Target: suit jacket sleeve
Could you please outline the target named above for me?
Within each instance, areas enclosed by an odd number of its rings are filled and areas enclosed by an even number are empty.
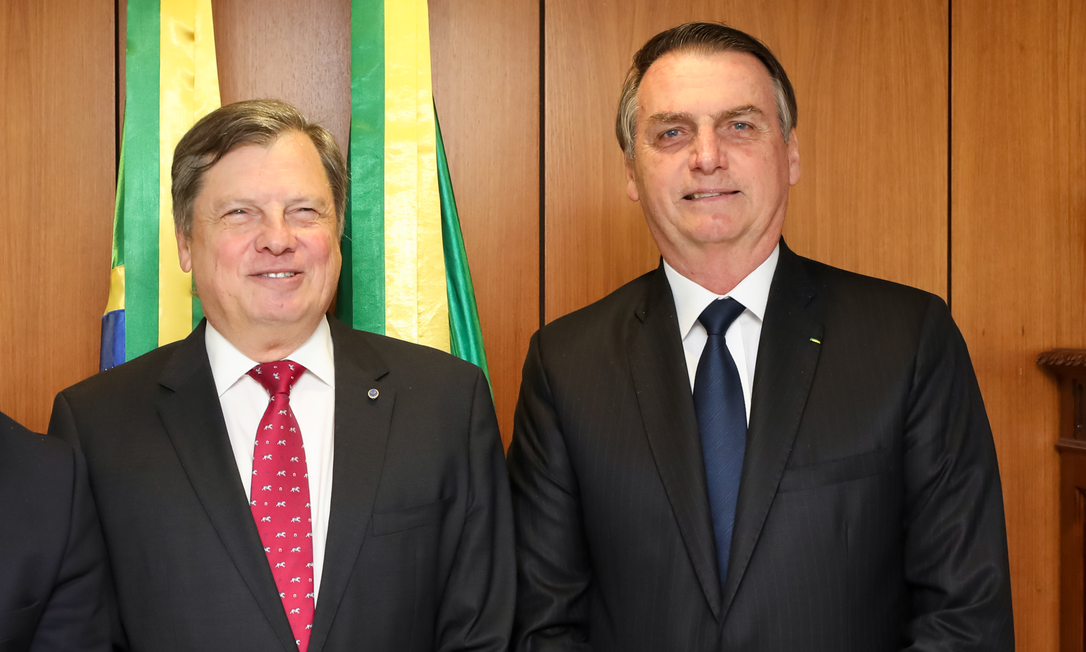
[[[54,586],[39,623],[31,652],[58,652],[99,651],[109,649],[105,554],[100,531],[84,469],[73,457],[75,472],[72,485],[71,518],[64,554]]]
[[[120,624],[116,601],[101,529],[89,485],[84,456],[79,444],[75,420],[62,393],[55,398],[48,431],[50,436],[57,436],[73,446],[76,474],[73,492],[72,525],[64,562],[57,580],[57,587],[39,626],[39,638],[35,640],[34,652],[89,650],[128,650]],[[86,633],[94,643],[86,647],[75,647],[64,632],[76,621],[90,618],[94,624]]]
[[[513,633],[513,650],[538,652],[545,650],[588,650],[588,605],[587,590],[592,578],[580,508],[577,481],[565,447],[560,421],[544,368],[538,332],[532,339],[524,367],[521,391],[515,418],[514,437],[507,457],[512,492],[517,546],[517,605]]]
[[[911,588],[914,616],[907,628],[910,651],[945,650],[1014,650],[1014,642],[1006,535],[1000,482],[992,435],[966,346],[943,301],[932,297],[922,330],[906,420],[903,447],[905,580]]]
[[[109,649],[106,591],[105,553],[84,467],[69,445],[29,432],[0,413],[0,491],[4,503],[0,507],[0,520],[7,529],[0,538],[6,567],[0,574],[0,650],[43,652],[102,652]]]
[[[437,650],[443,652],[462,650],[503,652],[508,649],[508,635],[512,622],[515,574],[512,521],[508,479],[505,470],[501,441],[488,384],[480,371],[476,381],[471,412],[468,451],[470,467],[469,501],[464,524],[451,569],[449,581],[440,605],[436,622]]]

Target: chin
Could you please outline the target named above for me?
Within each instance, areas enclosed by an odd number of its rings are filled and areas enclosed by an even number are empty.
[[[257,311],[254,312],[254,321],[271,326],[287,326],[304,322],[306,319],[309,311],[301,308],[295,309],[280,309]]]
[[[725,244],[737,242],[742,237],[742,231],[730,228],[718,228],[721,226],[715,224],[716,228],[710,227],[693,231],[689,235],[690,240],[699,244],[708,246]]]

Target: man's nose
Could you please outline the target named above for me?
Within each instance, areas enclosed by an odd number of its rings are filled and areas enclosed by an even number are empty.
[[[728,165],[727,154],[726,150],[718,135],[711,129],[699,131],[694,141],[694,149],[691,162],[692,169],[699,169],[706,173],[710,173],[720,168],[726,169]]]
[[[267,211],[262,220],[260,233],[256,243],[258,249],[266,250],[270,253],[277,255],[293,249],[295,245],[295,233],[285,214],[282,210]]]

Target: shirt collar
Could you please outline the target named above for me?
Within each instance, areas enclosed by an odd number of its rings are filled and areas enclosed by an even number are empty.
[[[680,274],[665,261],[663,262],[664,270],[673,294],[681,337],[685,339],[703,311],[711,302],[719,298],[731,297],[740,303],[760,321],[763,319],[772,280],[779,256],[779,242],[766,260],[747,276],[731,291],[724,295],[716,294]]]
[[[208,322],[205,331],[205,343],[217,392],[220,397],[246,375],[251,368],[259,364],[243,354]],[[330,387],[335,387],[333,344],[326,316],[320,322],[311,337],[297,349],[284,358],[299,363]]]

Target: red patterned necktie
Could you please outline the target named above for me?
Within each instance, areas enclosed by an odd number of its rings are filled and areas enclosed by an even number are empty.
[[[255,442],[250,505],[280,596],[300,652],[307,652],[314,612],[313,555],[310,498],[307,468],[301,433],[289,403],[289,391],[305,371],[303,366],[288,360],[256,365],[248,374],[262,385],[270,395],[268,406],[260,422]]]

